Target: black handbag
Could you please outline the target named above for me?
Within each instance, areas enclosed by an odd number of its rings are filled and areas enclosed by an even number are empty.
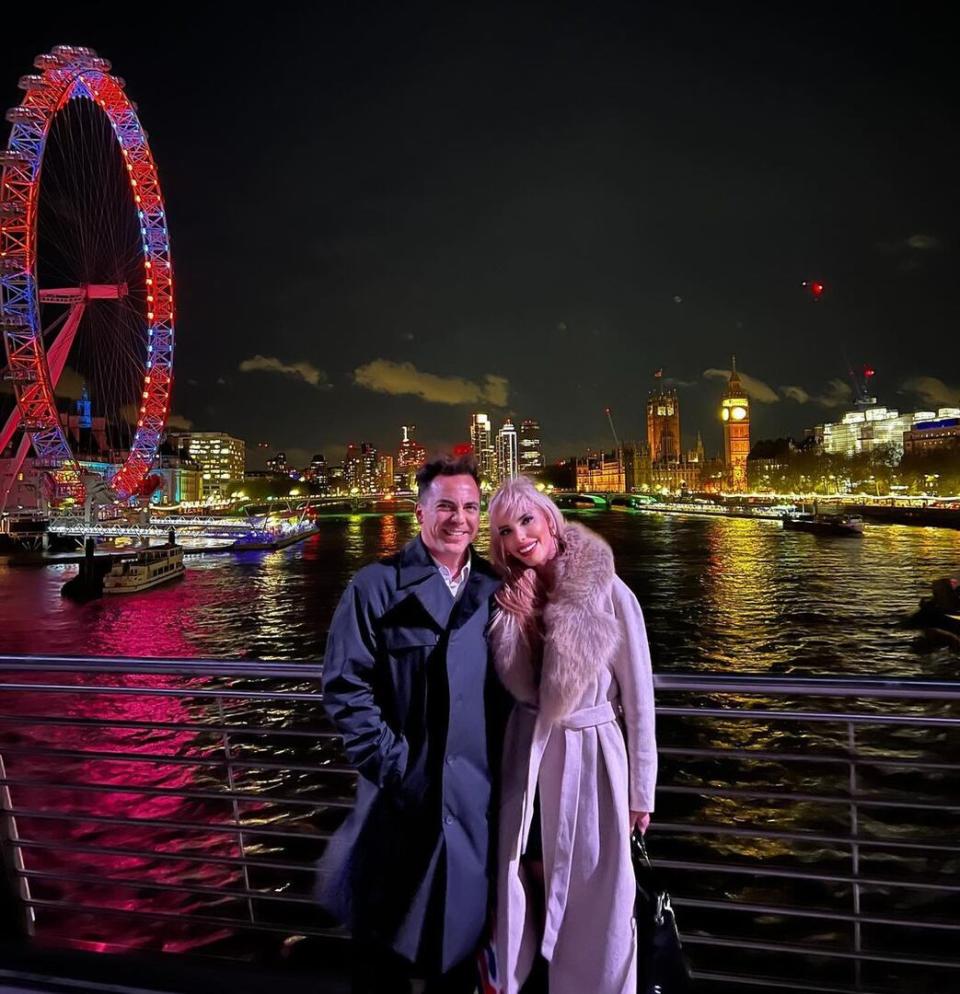
[[[634,831],[631,842],[632,860],[636,878],[635,914],[637,927],[638,971],[638,994],[682,994],[691,990],[691,974],[683,952],[669,893],[663,888],[649,859],[643,836],[639,831]]]

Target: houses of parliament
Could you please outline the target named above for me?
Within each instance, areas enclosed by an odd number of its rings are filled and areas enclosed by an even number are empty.
[[[679,397],[675,387],[663,381],[662,370],[657,372],[646,402],[646,440],[642,442],[624,442],[613,453],[597,453],[578,460],[576,469],[577,489],[581,491],[626,492],[633,490],[679,492],[744,492],[747,488],[747,459],[750,449],[750,403],[737,372],[734,358],[731,374],[721,397],[718,413],[722,428],[724,445],[723,455],[707,460],[699,431],[694,448],[685,452],[682,447]]]

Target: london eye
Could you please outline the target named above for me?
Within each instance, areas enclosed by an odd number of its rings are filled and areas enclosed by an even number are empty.
[[[5,503],[11,480],[31,455],[44,478],[50,503],[78,501],[94,479],[101,478],[111,499],[125,502],[148,497],[159,481],[152,473],[169,416],[174,341],[173,277],[166,212],[152,151],[122,79],[111,72],[110,63],[88,48],[59,45],[33,62],[37,72],[21,77],[22,101],[5,114],[11,128],[6,150],[0,151],[0,320],[7,361],[3,384],[8,410],[0,422],[0,454],[8,453],[6,480],[0,477],[0,507]]]

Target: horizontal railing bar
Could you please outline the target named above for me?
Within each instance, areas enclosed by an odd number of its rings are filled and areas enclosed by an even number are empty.
[[[308,727],[290,729],[281,727],[238,725],[211,723],[151,722],[128,719],[98,719],[79,717],[58,717],[34,715],[11,715],[0,713],[0,723],[9,723],[19,725],[47,725],[60,727],[138,729],[163,732],[167,731],[204,732],[242,736],[251,735],[268,735],[301,738],[306,737],[332,739],[340,738],[339,733],[324,729]]]
[[[44,841],[19,838],[7,841],[11,848],[31,849],[98,856],[107,855],[203,864],[210,864],[279,871],[313,873],[316,869],[311,863],[288,863],[279,861],[259,860],[254,858],[207,855],[197,855],[190,853],[132,849],[120,847],[95,847],[55,841]]]
[[[781,696],[872,697],[912,699],[960,700],[960,689],[956,681],[935,681],[906,678],[794,677],[764,675],[688,674],[658,672],[654,677],[655,688],[661,692],[698,692],[757,693]],[[281,679],[322,681],[323,668],[321,664],[250,660],[234,661],[194,659],[185,660],[145,658],[47,656],[28,656],[5,654],[0,656],[0,671],[11,671],[150,674],[255,679]]]
[[[886,925],[933,930],[945,930],[960,931],[960,922],[947,922],[935,920],[920,921],[913,919],[901,919],[843,912],[833,912],[815,908],[807,909],[773,905],[746,903],[735,900],[719,901],[684,897],[671,894],[671,901],[674,906],[779,916],[830,920],[848,923],[856,923]]]
[[[655,687],[659,692],[712,693],[756,693],[780,696],[809,696],[893,698],[908,700],[960,700],[960,689],[956,681],[934,681],[904,678],[788,677],[751,676],[719,674],[687,674],[658,672],[654,677]]]
[[[825,723],[899,725],[910,727],[960,727],[960,717],[936,717],[878,714],[858,712],[779,711],[764,709],[722,708],[705,708],[657,705],[656,712],[659,717],[686,717],[742,718]]]
[[[861,886],[892,887],[915,890],[943,891],[949,893],[960,893],[960,883],[954,884],[939,883],[928,881],[914,881],[839,874],[817,873],[790,869],[783,867],[751,866],[703,861],[663,859],[657,859],[657,866],[676,870],[769,877],[779,879],[795,879],[831,883],[857,884]]]
[[[29,758],[51,758],[100,762],[137,762],[217,768],[277,770],[286,772],[329,773],[357,776],[356,769],[343,763],[319,762],[312,765],[287,763],[282,761],[253,759],[246,759],[241,756],[211,756],[197,757],[150,753],[112,752],[77,749],[57,749],[15,745],[0,745],[3,756],[19,755]]]
[[[782,830],[695,823],[691,822],[668,822],[653,820],[650,827],[651,835],[655,836],[661,832],[669,833],[727,835],[735,837],[781,839],[786,841],[834,844],[847,846],[919,849],[923,851],[948,852],[953,853],[960,852],[960,846],[917,841],[883,839],[866,837],[859,835],[836,835],[814,832],[790,832]]]
[[[819,763],[874,768],[904,768],[938,771],[960,771],[960,763],[947,763],[931,762],[922,760],[874,758],[863,754],[812,754],[718,747],[714,749],[677,746],[658,746],[658,752],[661,756],[694,757],[717,759],[737,759]]]
[[[223,767],[275,770],[287,772],[332,773],[356,776],[356,769],[344,763],[293,764],[281,761],[247,758],[240,756],[178,756],[166,754],[76,749],[61,749],[16,745],[2,745],[3,755],[20,755],[30,758],[49,758],[111,762],[146,762],[188,766]],[[820,755],[720,748],[708,749],[677,747],[661,747],[657,750],[661,756],[694,757],[717,759],[736,759],[818,763],[875,768],[904,768],[937,771],[960,771],[960,763],[939,763],[906,759],[874,759],[866,756]]]
[[[98,793],[140,794],[146,796],[181,797],[189,799],[285,805],[317,809],[328,808],[352,808],[355,802],[351,799],[313,799],[231,791],[210,791],[103,783],[56,782],[8,777],[0,777],[0,785],[30,789],[63,790]],[[741,788],[664,785],[657,788],[658,793],[720,797],[737,797],[767,800],[842,805],[854,803],[859,807],[880,808],[903,808],[949,812],[960,812],[960,806],[916,801],[902,801],[858,795],[823,795],[786,791],[758,791]]]
[[[141,686],[89,684],[80,685],[29,683],[0,683],[0,692],[70,693],[82,697],[88,695],[104,695],[150,697],[170,697],[179,699],[202,698],[212,698],[224,700],[277,700],[307,702],[322,705],[322,695],[295,691],[252,691],[246,690],[199,688],[162,688]]]
[[[249,889],[229,889],[221,887],[210,887],[193,884],[173,884],[147,880],[135,880],[127,878],[103,875],[97,876],[82,874],[26,869],[14,871],[16,876],[25,879],[76,883],[94,886],[108,885],[131,889],[145,889],[169,892],[186,893],[238,901],[257,900],[289,904],[300,904],[316,906],[315,899],[309,896],[268,893]]]
[[[960,960],[943,960],[923,958],[910,954],[906,954],[894,956],[866,951],[833,950],[820,946],[801,946],[785,943],[759,942],[755,940],[685,934],[683,942],[687,945],[706,945],[737,948],[739,950],[752,950],[797,955],[904,965],[909,965],[951,969],[960,969]]]
[[[195,800],[280,804],[314,809],[333,808],[353,808],[355,802],[351,800],[320,800],[305,798],[277,797],[265,794],[252,794],[226,790],[222,791],[206,791],[160,787],[64,782],[41,781],[11,777],[0,777],[0,785],[30,789],[60,790],[101,793],[139,794],[144,796],[179,797]]]
[[[124,827],[145,827],[195,832],[220,832],[232,834],[251,835],[255,834],[276,838],[295,840],[313,839],[328,840],[332,834],[327,832],[288,832],[261,828],[247,823],[239,825],[231,823],[199,823],[181,822],[159,819],[122,818],[89,814],[80,814],[43,811],[15,807],[7,809],[6,813],[17,818],[28,819],[32,818],[77,823],[103,824]]]
[[[844,987],[824,986],[818,983],[796,982],[775,978],[735,975],[712,971],[692,970],[692,979],[716,982],[805,992],[805,994],[892,994],[890,989],[883,990],[875,989],[871,990],[861,987]]]
[[[289,663],[266,661],[189,660],[105,657],[20,656],[5,654],[0,656],[0,671],[13,671],[97,673],[144,674],[250,679],[284,679],[322,682],[323,665],[305,663]]]
[[[191,913],[187,916],[182,912],[145,911],[137,909],[123,909],[106,906],[28,897],[22,902],[28,906],[50,910],[60,910],[86,914],[112,914],[162,920],[175,920],[181,923],[188,917],[191,924],[202,924],[220,927],[296,935],[300,935],[341,939],[348,938],[348,934],[341,928],[332,928],[306,927],[265,922],[252,922],[248,919],[235,919]]]
[[[824,795],[787,791],[762,791],[731,787],[724,788],[672,785],[664,785],[657,788],[659,793],[709,796],[716,797],[737,797],[766,800],[782,800],[828,804],[849,805],[854,802],[858,807],[881,808],[908,808],[914,810],[929,810],[947,812],[960,812],[960,806],[926,802],[889,800],[870,795],[851,794],[845,795]]]

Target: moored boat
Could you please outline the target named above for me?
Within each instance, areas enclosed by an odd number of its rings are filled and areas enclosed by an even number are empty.
[[[184,553],[183,546],[168,544],[143,550],[133,559],[128,559],[115,563],[103,579],[103,593],[108,594],[133,593],[148,589],[183,575],[185,571],[183,561]]]

